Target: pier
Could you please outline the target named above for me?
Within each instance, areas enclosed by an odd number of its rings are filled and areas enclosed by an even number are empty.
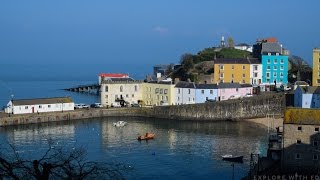
[[[87,85],[81,85],[74,87],[63,89],[63,90],[75,92],[85,93],[98,94],[96,95],[100,94],[100,85],[98,84],[91,84]]]

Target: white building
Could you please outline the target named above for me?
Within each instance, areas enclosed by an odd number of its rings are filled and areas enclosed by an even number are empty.
[[[250,82],[253,86],[257,86],[261,84],[262,82],[262,66],[261,62],[257,59],[249,59],[250,63]]]
[[[108,107],[115,106],[120,106],[118,105],[125,106],[134,103],[140,103],[138,102],[142,100],[142,92],[141,84],[142,86],[142,81],[137,81],[129,77],[125,78],[108,78],[104,80],[101,81],[101,90],[100,88],[101,96],[101,104],[104,106]]]
[[[48,98],[28,99],[16,99],[9,101],[5,110],[6,113],[15,114],[39,113],[45,112],[68,111],[74,110],[74,103],[71,97],[59,97],[55,98]]]
[[[253,51],[253,47],[249,45],[244,43],[240,43],[240,44],[234,46],[235,49],[247,51],[252,53]]]
[[[195,104],[195,101],[196,87],[194,82],[189,82],[179,81],[175,86],[175,95],[176,95],[175,99],[175,103],[176,105],[187,104]]]
[[[128,74],[112,73],[101,73],[100,75],[99,73],[98,79],[99,85],[101,85],[101,81],[104,80],[111,80],[112,77],[112,79],[121,78],[130,78]]]

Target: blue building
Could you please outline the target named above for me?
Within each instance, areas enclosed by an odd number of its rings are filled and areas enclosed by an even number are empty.
[[[307,108],[320,108],[320,87],[316,86],[298,86],[295,91],[294,94],[294,107]]]
[[[262,55],[262,83],[265,84],[270,84],[279,86],[282,84],[286,85],[288,82],[288,56],[282,55],[278,53],[269,53]]]
[[[214,100],[218,101],[218,88],[217,84],[198,84],[196,85],[195,98],[195,103],[204,103],[206,100],[211,99],[209,100]]]

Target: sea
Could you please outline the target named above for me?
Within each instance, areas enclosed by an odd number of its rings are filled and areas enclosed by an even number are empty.
[[[0,127],[0,140],[1,146],[0,150],[2,154],[10,153],[10,147],[14,146],[20,156],[28,159],[39,158],[45,153],[50,143],[70,150],[77,148],[84,148],[87,153],[87,160],[109,164],[120,164],[126,166],[122,174],[124,179],[230,179],[240,179],[248,174],[250,167],[250,159],[251,153],[262,156],[266,155],[267,145],[267,130],[249,122],[206,122],[188,121],[130,117],[123,118],[117,117],[105,117],[79,120],[66,122],[58,122]],[[18,99],[71,96],[75,103],[84,103],[89,104],[101,101],[99,96],[86,93],[69,92],[62,89],[87,84],[97,83],[97,73],[91,77],[70,79],[59,76],[46,78],[45,73],[41,72],[41,78],[29,77],[20,71],[13,79],[8,76],[0,76],[0,106],[5,106],[11,98]],[[222,160],[221,156],[226,154],[241,155],[245,157],[243,163],[234,163]],[[137,137],[147,132],[155,133],[155,139],[147,141],[138,141]],[[120,120],[128,122],[126,126],[120,128],[114,127],[113,123]]]

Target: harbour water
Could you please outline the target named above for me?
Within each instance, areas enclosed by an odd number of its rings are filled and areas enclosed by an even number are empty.
[[[250,161],[250,153],[266,154],[267,140],[267,131],[247,122],[200,122],[141,118],[100,118],[67,122],[61,122],[4,127],[0,127],[0,142],[3,150],[9,144],[14,145],[19,153],[26,158],[36,158],[47,150],[49,138],[54,144],[69,149],[84,147],[88,153],[88,160],[110,163],[119,163],[131,168],[124,173],[125,178],[130,179],[231,179],[234,172],[235,179],[240,179],[248,173]],[[14,97],[21,98],[64,96],[71,96],[77,102],[91,103],[100,101],[97,96],[59,90],[74,85],[93,83],[91,82],[49,81],[36,81],[22,82],[5,83],[7,88],[1,88],[1,105],[5,105],[10,98],[10,91],[15,92]],[[234,164],[234,171],[230,162],[222,161],[221,155],[225,154],[244,155],[244,164]],[[157,136],[154,140],[138,142],[135,138],[147,132],[153,132]],[[122,128],[115,128],[112,123],[120,120],[125,120],[129,124]]]

